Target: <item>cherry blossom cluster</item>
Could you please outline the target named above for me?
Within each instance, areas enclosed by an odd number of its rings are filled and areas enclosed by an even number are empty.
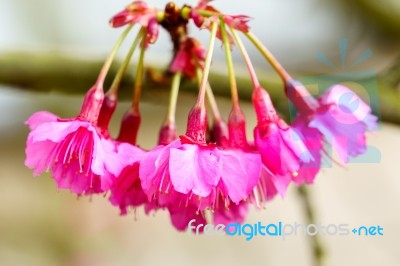
[[[322,158],[326,153],[326,145],[331,145],[344,163],[366,151],[366,132],[376,129],[377,119],[371,112],[371,108],[349,89],[341,85],[333,85],[316,99],[300,82],[292,78],[259,40],[250,32],[248,16],[223,14],[212,6],[209,0],[202,0],[194,7],[186,5],[180,8],[169,2],[164,9],[157,9],[142,1],[135,1],[109,20],[112,27],[126,27],[104,64],[96,81],[86,94],[79,114],[75,117],[65,119],[45,111],[35,113],[25,122],[31,130],[27,139],[25,165],[33,170],[34,176],[49,170],[59,189],[67,189],[80,196],[107,193],[112,204],[120,208],[121,214],[126,214],[130,210],[144,205],[146,214],[161,209],[169,211],[172,223],[178,230],[185,230],[192,219],[204,224],[211,219],[214,224],[244,221],[250,205],[260,208],[277,195],[284,197],[289,185],[311,184],[321,167]],[[173,48],[171,64],[165,73],[171,77],[170,101],[165,119],[162,123],[159,133],[158,145],[149,150],[139,147],[136,141],[141,122],[139,106],[144,72],[144,55],[157,40],[160,28],[166,30],[171,37]],[[244,36],[250,40],[283,79],[283,91],[298,111],[294,123],[288,124],[276,111],[267,90],[261,86],[241,38]],[[225,52],[232,102],[232,108],[226,120],[221,116],[208,79],[216,41],[221,41]],[[246,119],[241,109],[231,53],[231,49],[239,49],[247,67],[252,86],[252,101],[257,122],[254,126],[254,141],[248,140],[246,133]],[[132,105],[122,119],[118,137],[111,136],[108,126],[118,103],[118,89],[133,54],[138,47],[140,55],[137,63]],[[185,135],[177,135],[175,116],[181,78],[198,79],[198,97],[188,115]],[[136,37],[110,88],[105,92],[102,86],[116,52],[135,24],[139,26]],[[207,49],[189,33],[188,29],[191,22],[195,27],[209,31],[210,37]],[[350,105],[339,100],[342,94],[350,94],[353,100],[361,103],[355,112]]]

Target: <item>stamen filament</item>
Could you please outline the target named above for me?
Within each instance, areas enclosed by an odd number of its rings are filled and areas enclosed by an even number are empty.
[[[117,41],[108,57],[103,66],[97,79],[96,84],[96,88],[101,89],[107,74],[113,61],[115,56],[124,40],[130,31],[132,29],[133,25],[129,25],[123,32]]]
[[[140,40],[143,38],[145,32],[145,28],[141,28],[132,44],[132,45],[129,50],[127,55],[119,69],[113,81],[113,82],[108,91],[107,94],[117,94],[121,81],[126,72],[127,69],[130,63],[132,56],[138,45]]]
[[[135,80],[133,97],[132,106],[133,113],[138,113],[139,109],[139,105],[141,94],[143,78],[144,70],[144,57],[146,46],[146,42],[144,37],[141,44],[141,49],[138,62]],[[144,31],[144,34],[146,34],[146,31]]]
[[[226,56],[226,61],[228,69],[228,73],[230,84],[232,102],[233,106],[238,105],[239,101],[237,86],[232,58],[230,43],[223,19],[221,19],[220,27],[223,41],[224,48]]]
[[[253,44],[265,58],[270,64],[282,79],[285,83],[289,80],[292,79],[290,75],[288,73],[277,60],[267,48],[250,32],[246,32],[248,33],[244,33],[245,35]]]
[[[257,75],[254,68],[252,64],[249,56],[244,46],[242,41],[239,36],[233,28],[230,28],[231,33],[234,38],[237,45],[238,46],[241,53],[247,66],[249,72],[254,88],[259,88],[260,86],[259,79],[258,81]]]
[[[204,105],[205,98],[205,94],[207,89],[208,79],[210,69],[213,53],[217,30],[218,26],[218,22],[212,22],[211,29],[211,33],[205,61],[203,73],[201,80],[197,102],[197,104],[202,105]]]

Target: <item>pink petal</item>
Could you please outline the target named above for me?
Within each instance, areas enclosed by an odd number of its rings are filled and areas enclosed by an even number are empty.
[[[32,142],[35,142],[49,140],[53,142],[59,142],[65,139],[67,135],[71,133],[76,131],[79,127],[84,127],[88,129],[92,129],[94,127],[90,123],[82,121],[76,120],[70,120],[72,121],[49,122],[39,125],[31,132]]]
[[[49,158],[53,150],[57,144],[50,141],[46,141],[34,143],[29,142],[29,136],[28,139],[25,151],[26,155],[25,164],[29,169],[34,169],[33,175],[38,176],[44,171],[48,170],[53,162]]]
[[[175,148],[170,150],[170,158],[169,165],[171,181],[176,191],[185,194],[189,193],[191,191],[195,194],[202,197],[207,197],[216,186],[220,179],[219,153],[214,149],[202,148],[195,144],[185,144],[179,149]]]
[[[293,122],[293,128],[298,132],[310,153],[312,154],[313,160],[307,163],[303,163],[300,168],[297,176],[293,176],[292,179],[298,186],[304,183],[309,184],[313,183],[314,180],[321,167],[321,160],[322,156],[321,154],[323,146],[322,145],[322,135],[317,129],[311,128],[306,125],[306,121],[304,117],[300,116]]]
[[[365,152],[367,148],[365,134],[367,130],[367,127],[364,123],[360,122],[352,124],[346,124],[338,123],[333,119],[331,113],[336,111],[329,111],[322,113],[317,113],[314,118],[309,124],[310,127],[318,129],[324,136],[327,141],[331,144],[333,148],[338,154],[338,155],[343,162],[347,163],[349,159],[349,156],[356,156]]]
[[[263,127],[263,131],[269,132],[265,134],[263,138],[260,132],[260,128],[261,127],[257,126],[254,131],[255,143],[261,155],[263,163],[270,169],[273,174],[280,175],[284,175],[288,173],[293,174],[291,173],[297,172],[300,166],[300,159],[293,150],[293,146],[297,144],[296,142],[291,143],[288,139],[284,139],[284,131],[280,129],[275,123],[270,123],[267,129]]]
[[[190,205],[187,207],[180,207],[172,205],[168,208],[170,215],[171,221],[173,225],[177,230],[182,231],[186,230],[190,221],[194,219],[197,221],[193,222],[191,226],[195,228],[200,224],[206,225],[207,223],[205,219],[202,215],[203,214],[197,214],[197,208],[194,206]],[[203,230],[199,230],[200,233]]]
[[[139,170],[139,164],[135,163],[124,168],[120,175],[115,179],[111,190],[110,202],[114,205],[119,206],[122,215],[126,215],[128,207],[137,207],[143,204],[148,202],[146,194],[142,191],[141,184],[138,174]]]
[[[332,104],[339,107],[337,110],[336,108],[337,114],[331,114],[339,123],[350,124],[355,124],[361,121],[367,124],[369,130],[376,130],[377,126],[376,122],[377,118],[371,114],[371,110],[370,106],[363,101],[357,94],[346,87],[341,85],[334,85],[327,90],[320,98],[320,102],[326,105]]]
[[[49,112],[45,111],[40,111],[35,113],[31,116],[28,119],[25,123],[27,125],[28,125],[31,131],[35,129],[40,125],[47,122],[55,122],[60,118],[55,115]]]
[[[224,150],[220,152],[220,158],[222,166],[221,171],[221,178],[223,182],[227,189],[227,193],[232,201],[238,204],[241,200],[245,199],[252,190],[258,181],[260,175],[261,167],[261,159],[259,154],[253,153],[249,153],[238,150]]]
[[[140,163],[139,175],[142,183],[142,186],[145,191],[149,191],[155,179],[161,179],[162,175],[164,175],[164,172],[168,170],[168,165],[170,149],[176,147],[180,147],[180,140],[175,140],[166,146],[160,145],[154,148],[150,151],[143,155],[142,159]]]

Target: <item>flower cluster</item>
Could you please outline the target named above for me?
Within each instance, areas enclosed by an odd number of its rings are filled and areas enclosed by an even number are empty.
[[[111,19],[110,24],[114,27],[127,26],[107,59],[94,85],[85,96],[80,113],[74,118],[64,119],[47,112],[36,112],[26,122],[31,130],[27,139],[25,165],[33,170],[34,175],[39,175],[44,171],[50,171],[59,189],[67,189],[78,195],[88,195],[110,192],[110,203],[120,208],[121,214],[126,214],[129,209],[144,205],[146,213],[162,209],[169,210],[172,223],[178,230],[185,230],[189,221],[195,218],[198,223],[205,223],[206,217],[216,223],[243,222],[251,204],[259,208],[277,195],[284,197],[290,184],[311,184],[321,167],[322,156],[326,153],[324,144],[330,143],[344,164],[351,158],[366,152],[366,132],[376,128],[376,117],[372,115],[370,107],[349,89],[341,85],[334,85],[316,100],[301,83],[293,79],[250,31],[248,16],[223,14],[210,5],[211,0],[201,0],[195,8],[186,5],[181,8],[170,2],[163,10],[159,10],[142,1],[133,2]],[[139,103],[144,72],[144,56],[151,44],[156,43],[159,29],[163,28],[170,34],[174,49],[168,75],[172,76],[170,100],[167,113],[160,129],[158,146],[148,150],[138,147],[136,140],[141,122]],[[245,35],[267,59],[282,78],[286,95],[297,109],[297,116],[291,126],[277,113],[268,92],[260,84],[248,55],[239,35]],[[225,50],[232,100],[232,108],[226,123],[219,111],[208,78],[216,39],[221,41]],[[239,49],[247,66],[252,85],[252,101],[257,122],[254,126],[254,141],[249,141],[246,134],[246,118],[241,110],[231,53],[232,45]],[[123,118],[119,135],[113,139],[108,130],[108,125],[118,102],[118,89],[133,53],[140,43],[140,54],[137,65],[132,105]],[[183,77],[198,80],[199,87],[197,99],[188,115],[186,134],[178,136],[176,129],[175,115],[180,82]],[[107,92],[103,89],[104,80],[117,51],[134,24],[139,24],[140,28],[130,50]],[[211,32],[208,48],[204,48],[198,40],[188,35],[188,25],[191,20],[198,29],[207,29]],[[343,94],[360,103],[356,111],[345,101],[339,101]],[[211,107],[206,110],[206,99]],[[209,124],[209,116],[214,121]]]

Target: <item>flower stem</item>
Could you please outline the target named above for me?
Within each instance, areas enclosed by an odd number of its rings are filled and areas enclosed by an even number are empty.
[[[130,31],[132,29],[133,25],[129,25],[123,32],[117,41],[108,57],[103,66],[97,79],[96,84],[96,88],[102,89],[103,84],[107,74],[109,70],[113,60],[116,54],[124,40]]]
[[[194,10],[199,14],[205,17],[209,17],[214,16],[222,17],[222,14],[221,13],[207,10],[199,9]]]
[[[172,81],[171,89],[169,106],[168,107],[167,116],[166,120],[170,122],[174,122],[175,120],[176,108],[178,95],[182,73],[179,71],[174,74]]]
[[[220,26],[223,42],[225,52],[226,56],[226,61],[228,69],[228,73],[230,84],[231,94],[232,98],[232,102],[233,106],[238,105],[239,101],[237,86],[232,58],[230,43],[223,19],[221,19],[220,22]]]
[[[233,36],[237,45],[239,48],[247,66],[249,72],[254,88],[259,88],[260,86],[259,79],[258,81],[257,75],[254,68],[252,64],[249,56],[244,46],[242,41],[239,36],[233,28],[230,28],[231,33]]]
[[[144,69],[144,57],[146,46],[146,42],[144,37],[142,40],[140,53],[137,68],[135,80],[133,98],[132,105],[132,109],[133,113],[138,113],[139,109],[139,104],[141,96],[142,85],[143,81]],[[146,31],[144,31],[144,34],[146,34]]]
[[[212,22],[211,27],[211,32],[207,53],[206,58],[205,60],[203,73],[200,84],[199,92],[197,102],[197,104],[205,106],[204,105],[205,97],[206,89],[207,91],[208,78],[212,59],[217,30],[218,26],[218,22]]]
[[[282,79],[285,83],[292,78],[272,54],[251,32],[246,33],[244,33],[245,35],[254,45],[270,64]]]
[[[213,93],[210,85],[208,81],[207,84],[206,93],[209,104],[211,108],[212,113],[214,117],[214,120],[218,121],[222,120],[220,112],[215,98],[214,93]],[[200,84],[201,74],[201,69],[198,67],[196,70],[197,77]]]
[[[107,94],[117,94],[121,81],[130,63],[133,54],[140,41],[143,37],[145,32],[145,28],[141,28],[130,48],[126,57],[123,63],[120,67],[113,81],[113,82],[108,91]]]

